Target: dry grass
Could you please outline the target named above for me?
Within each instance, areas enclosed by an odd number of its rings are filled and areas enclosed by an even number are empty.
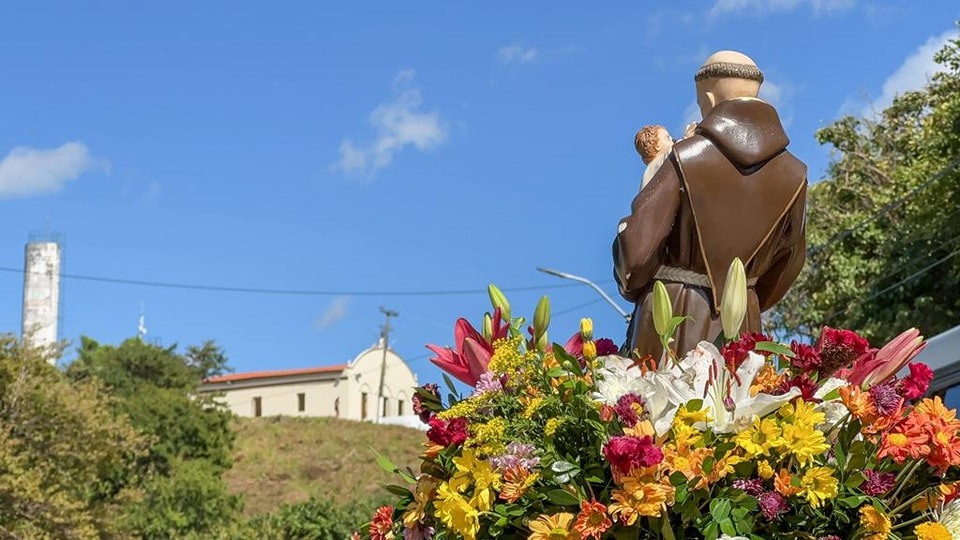
[[[273,511],[283,503],[294,503],[306,500],[312,495],[329,496],[343,503],[365,499],[384,493],[381,486],[399,480],[377,466],[372,447],[401,467],[418,468],[418,456],[424,436],[422,432],[403,427],[371,424],[331,418],[270,417],[237,419],[234,428],[237,434],[233,468],[224,475],[231,491],[245,497],[245,513],[250,516]]]

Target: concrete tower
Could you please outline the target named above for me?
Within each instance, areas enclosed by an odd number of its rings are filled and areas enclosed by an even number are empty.
[[[23,310],[22,311],[22,337],[31,345],[38,348],[50,348],[51,352],[58,342],[59,336],[61,261],[61,242],[57,235],[32,235],[25,249]],[[56,361],[55,354],[50,354],[51,363]]]

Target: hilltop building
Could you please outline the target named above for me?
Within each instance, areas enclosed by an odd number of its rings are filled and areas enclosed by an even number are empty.
[[[403,359],[387,346],[382,338],[377,344],[363,351],[347,364],[308,368],[264,371],[228,374],[208,379],[201,385],[200,393],[221,393],[219,399],[239,416],[250,417],[283,415],[290,416],[323,416],[374,422],[408,424],[413,413],[411,399],[418,379]],[[377,404],[381,377],[381,365],[385,365],[383,372],[383,401]]]

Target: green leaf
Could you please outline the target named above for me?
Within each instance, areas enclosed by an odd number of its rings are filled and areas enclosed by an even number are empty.
[[[459,393],[454,382],[452,380],[446,373],[442,373],[442,377],[446,386],[449,391],[453,396],[457,396],[458,401],[459,399]],[[451,406],[454,403],[450,403]]]
[[[374,454],[377,463],[382,469],[391,474],[395,473],[399,470],[397,466],[388,458],[384,456],[371,446],[367,445]]]
[[[769,352],[781,356],[791,358],[795,356],[791,348],[782,344],[770,341],[761,341],[756,343],[754,348],[758,351]]]
[[[565,461],[557,461],[552,463],[550,467],[551,470],[556,473],[563,473],[571,471],[578,468],[577,466],[569,462]]]
[[[730,500],[725,498],[716,498],[710,501],[710,515],[718,522],[725,519],[729,516],[732,506]]]
[[[413,494],[407,489],[401,486],[395,485],[387,485],[383,487],[389,492],[397,496],[402,497],[409,497]]]
[[[548,500],[553,503],[562,506],[570,506],[579,505],[580,501],[579,498],[566,491],[559,489],[555,489],[547,492],[546,495]]]

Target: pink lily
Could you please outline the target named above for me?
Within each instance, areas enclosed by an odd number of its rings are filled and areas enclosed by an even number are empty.
[[[866,353],[855,361],[847,379],[850,383],[860,386],[870,386],[882,383],[895,375],[925,348],[926,343],[917,328],[912,328],[897,336],[878,351]]]
[[[507,336],[509,325],[501,322],[500,309],[495,309],[492,319],[493,335],[490,343],[465,318],[459,318],[454,327],[456,351],[450,347],[442,347],[435,345],[426,345],[427,348],[437,355],[429,360],[435,365],[467,385],[474,387],[482,374],[486,372],[493,353],[493,347],[492,342]]]
[[[571,336],[569,340],[565,343],[564,348],[565,351],[572,356],[578,358],[583,356],[583,341],[581,333],[577,332]]]

